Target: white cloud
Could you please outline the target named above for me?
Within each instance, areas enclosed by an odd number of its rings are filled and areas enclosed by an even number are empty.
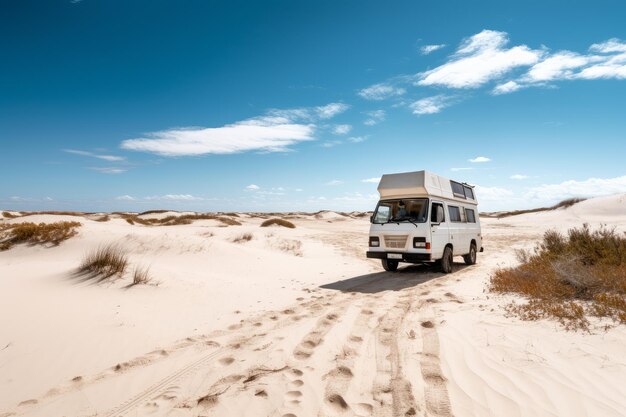
[[[406,90],[400,87],[385,83],[378,83],[380,84],[375,84],[363,89],[358,92],[358,95],[365,99],[378,101],[405,94]]]
[[[624,176],[604,179],[600,178],[590,178],[583,181],[571,180],[556,184],[546,184],[539,186],[530,188],[525,195],[525,199],[553,202],[573,197],[591,197],[626,192],[626,175]]]
[[[304,190],[300,188],[297,188],[293,191],[300,192],[304,191]]]
[[[342,142],[337,140],[332,140],[334,141],[327,141],[321,144],[321,146],[325,148],[329,148],[342,144]]]
[[[251,184],[247,186],[246,185],[245,189],[251,191],[255,191],[260,189],[261,188],[257,185],[255,184]]]
[[[71,149],[64,149],[63,151],[68,153],[96,158],[112,162],[124,161],[126,158],[118,156],[102,154],[99,154],[91,152],[79,150]]]
[[[194,127],[171,129],[149,133],[144,137],[122,141],[122,148],[153,153],[165,156],[184,156],[210,154],[230,154],[250,151],[281,152],[288,151],[290,146],[300,142],[314,140],[315,121],[329,119],[347,110],[349,106],[342,103],[331,103],[327,105],[311,108],[304,108],[280,110],[270,110],[266,115],[215,128]]]
[[[127,201],[134,201],[137,200],[133,197],[129,195],[123,195],[115,198],[116,200]]]
[[[330,103],[330,104],[323,106],[316,107],[315,109],[319,118],[324,119],[328,119],[332,118],[337,115],[346,111],[350,106],[342,103]]]
[[[626,43],[617,38],[613,38],[601,43],[596,44],[592,44],[589,49],[590,51],[600,53],[607,53],[626,52]]]
[[[447,63],[428,71],[423,72],[417,75],[417,84],[424,86],[443,86],[453,88],[477,88],[492,80],[500,78],[507,73],[518,67],[534,65],[541,58],[544,52],[540,50],[534,50],[525,45],[517,46],[510,48],[505,47],[509,41],[506,33],[488,30],[483,31],[464,40],[456,52]]]
[[[333,133],[337,135],[344,135],[348,133],[352,130],[352,126],[348,124],[343,124],[339,125],[335,125],[333,129]]]
[[[409,105],[413,113],[419,115],[439,113],[443,109],[448,106],[450,101],[448,96],[443,95],[438,95],[429,97],[418,100]]]
[[[180,201],[192,201],[203,200],[203,198],[194,196],[189,194],[165,194],[167,195],[145,197],[145,200],[159,200]]]
[[[508,199],[514,195],[513,191],[504,188],[498,187],[489,187],[477,185],[475,187],[476,196],[479,202],[484,201],[490,202],[491,201],[499,201],[503,199]]]
[[[364,122],[364,124],[368,126],[372,126],[377,124],[385,120],[386,114],[387,113],[383,110],[376,110],[372,111],[369,111],[364,113],[369,117]]]
[[[522,85],[514,81],[509,81],[498,85],[494,88],[492,92],[496,95],[505,94],[511,93],[517,91],[522,88]]]
[[[371,177],[373,178],[363,179],[362,182],[367,183],[374,183],[378,184],[380,181],[381,177]]]
[[[324,184],[330,186],[334,186],[343,184],[343,181],[334,179],[336,180],[332,180]]]
[[[349,137],[348,140],[349,141],[353,143],[360,143],[366,140],[367,138],[367,136],[357,136],[355,137]]]
[[[426,45],[421,47],[420,50],[423,55],[427,55],[437,50],[444,48],[447,45],[443,44],[435,44],[431,45]]]
[[[601,57],[586,56],[576,53],[568,51],[561,51],[551,55],[534,65],[523,78],[524,81],[532,83],[539,82],[545,82],[560,79],[571,79],[574,74],[574,70],[587,65],[591,62],[597,61]]]
[[[483,156],[479,156],[472,159],[468,159],[469,162],[474,163],[482,163],[491,161],[491,159],[487,157]]]
[[[90,169],[97,172],[105,174],[120,174],[126,172],[127,170],[126,168],[114,167],[91,167],[88,169]]]
[[[469,167],[456,167],[449,169],[454,172],[465,171],[473,170],[475,168]]]
[[[512,175],[508,178],[515,180],[522,180],[527,179],[530,177],[527,175],[519,174],[515,174],[513,175]]]

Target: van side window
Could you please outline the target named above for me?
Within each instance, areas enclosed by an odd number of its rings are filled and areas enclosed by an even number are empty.
[[[468,223],[474,223],[476,222],[474,210],[470,209],[465,209],[466,217]]]
[[[466,198],[474,200],[474,194],[472,188],[466,186],[462,187],[464,188],[465,196]]]
[[[450,181],[451,187],[453,193],[456,197],[465,198],[466,198],[465,194],[464,187],[463,185],[459,183],[454,181]]]
[[[431,210],[431,223],[437,223],[437,214],[438,208],[440,209],[443,214],[443,217],[442,222],[445,222],[445,213],[444,209],[443,204],[439,203],[432,203]]]
[[[461,215],[459,207],[453,206],[448,206],[449,211],[450,219],[453,222],[461,222]]]

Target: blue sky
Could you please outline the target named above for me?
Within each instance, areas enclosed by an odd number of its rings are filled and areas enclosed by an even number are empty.
[[[360,210],[373,208],[376,200],[376,180],[381,174],[425,169],[476,185],[481,211],[547,205],[571,196],[589,196],[626,191],[626,24],[626,5],[619,1],[568,2],[564,1],[490,2],[256,1],[55,1],[1,0],[0,9],[0,207],[10,209],[141,210],[163,208],[202,210]]]

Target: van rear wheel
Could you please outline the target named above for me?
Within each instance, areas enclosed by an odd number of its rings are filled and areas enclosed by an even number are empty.
[[[447,274],[452,272],[453,256],[452,248],[450,246],[446,246],[444,250],[442,259],[441,260],[441,268],[443,272]]]
[[[394,260],[382,259],[382,265],[385,271],[393,272],[397,270],[399,263],[398,261]]]
[[[466,255],[463,256],[464,260],[467,265],[473,265],[476,263],[477,251],[476,246],[473,242],[470,247],[470,252]]]

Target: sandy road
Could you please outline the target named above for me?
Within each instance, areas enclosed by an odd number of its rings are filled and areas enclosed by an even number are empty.
[[[437,334],[438,316],[434,304],[463,302],[444,290],[446,281],[468,270],[460,267],[456,274],[444,276],[432,268],[418,266],[406,268],[395,274],[374,273],[310,289],[291,306],[281,311],[268,311],[256,316],[243,318],[239,324],[198,337],[183,340],[171,346],[113,366],[100,374],[88,376],[51,390],[45,397],[19,405],[18,415],[56,416],[55,410],[72,410],[72,415],[133,416],[142,415],[171,416],[233,415],[286,416],[353,415],[362,416],[451,415],[446,380],[441,372]]]

